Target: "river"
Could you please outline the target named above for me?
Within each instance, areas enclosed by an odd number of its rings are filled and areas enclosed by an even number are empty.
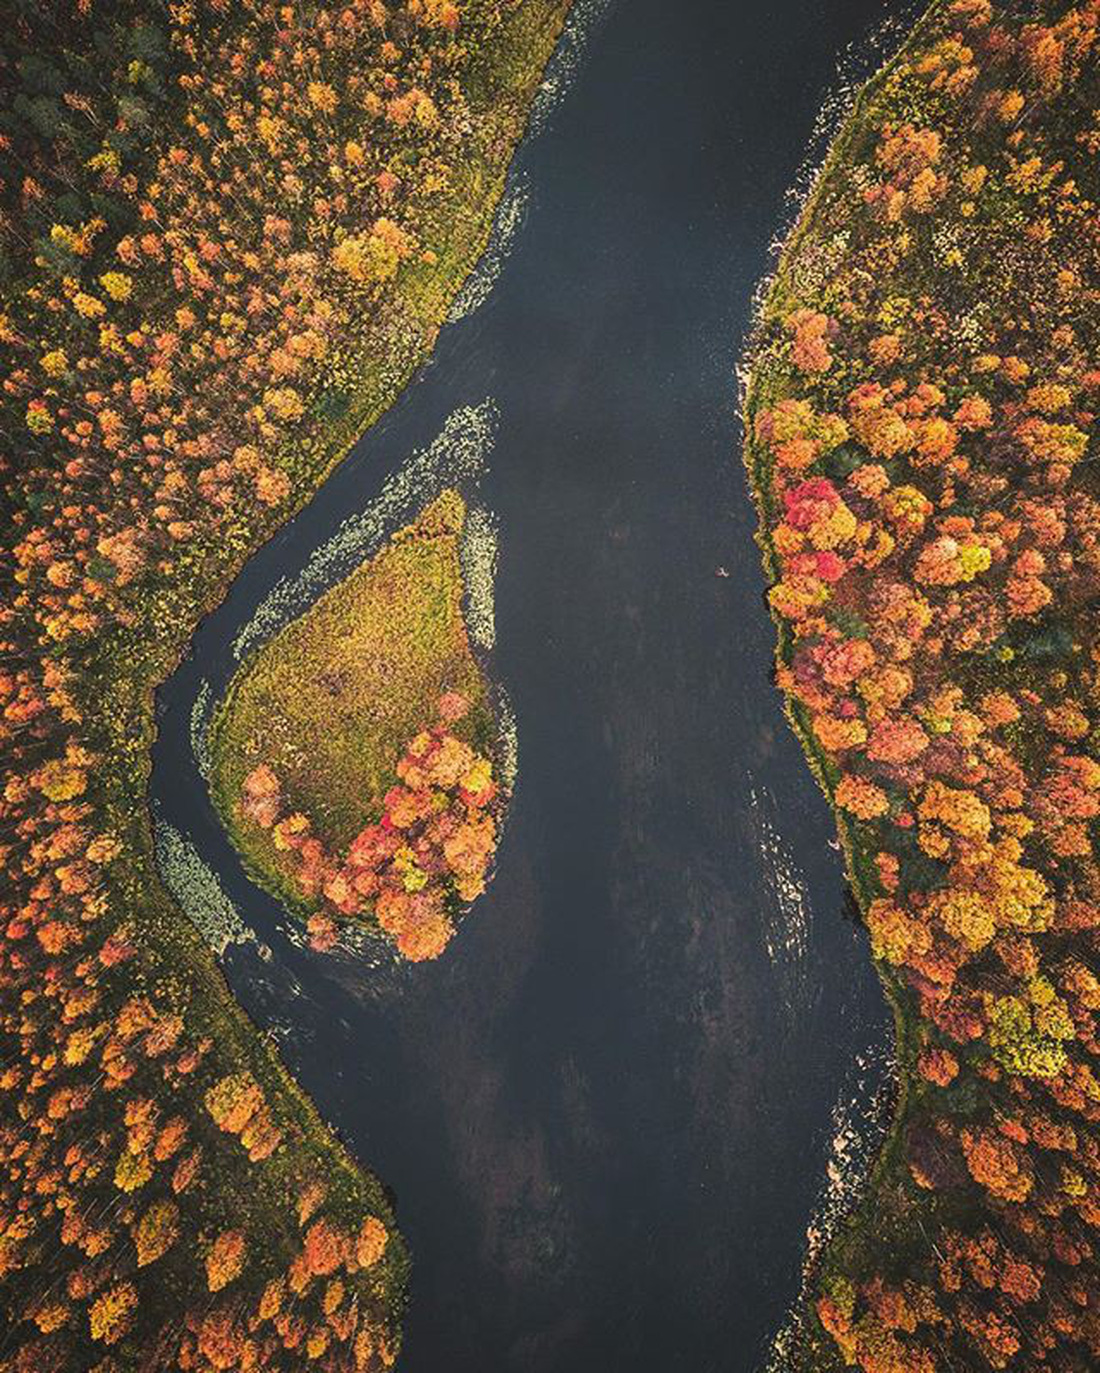
[[[588,22],[587,47],[560,102],[542,112],[512,168],[512,213],[520,223],[486,301],[443,331],[431,362],[304,510],[250,561],[159,696],[152,796],[157,812],[206,863],[259,941],[230,945],[221,959],[234,990],[343,1139],[391,1188],[415,1260],[402,1373],[755,1373],[795,1296],[809,1223],[859,1168],[861,1131],[890,1062],[890,1019],[859,928],[843,916],[844,881],[828,815],[768,682],[773,640],[737,444],[735,369],[759,281],[842,51],[862,42],[886,13],[874,0],[777,0],[771,7],[706,0],[619,0]],[[276,903],[249,883],[216,820],[192,748],[192,718],[205,683],[216,696],[236,666],[232,643],[265,598],[462,410],[490,400],[497,416],[492,451],[476,489],[500,530],[492,666],[514,708],[520,745],[518,782],[493,881],[440,961],[412,968],[312,953],[292,940]]]

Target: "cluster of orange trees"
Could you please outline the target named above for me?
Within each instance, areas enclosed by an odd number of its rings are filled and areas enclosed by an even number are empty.
[[[6,498],[0,516],[0,853],[0,1368],[7,1373],[122,1373],[126,1370],[376,1370],[393,1364],[407,1260],[380,1185],[353,1165],[228,995],[209,954],[156,881],[145,800],[153,688],[183,650],[189,628],[254,545],[314,488],[357,430],[390,400],[426,349],[485,236],[510,151],[564,13],[561,0],[232,0],[78,0],[61,5],[12,0],[0,40],[0,419]]]
[[[322,902],[322,909],[308,920],[312,945],[321,952],[333,946],[338,932],[332,916],[362,918],[369,913],[406,959],[417,961],[439,957],[454,932],[453,914],[485,890],[487,871],[496,847],[499,791],[491,760],[448,731],[448,726],[468,714],[470,703],[458,693],[448,692],[440,699],[436,724],[413,737],[396,766],[396,781],[381,798],[379,819],[362,827],[341,859],[331,854],[306,813],[288,810],[277,773],[267,764],[260,764],[245,777],[239,804],[243,815],[271,832],[277,850],[296,856],[295,882],[305,898]]]
[[[933,5],[898,55],[861,95],[791,236],[765,304],[747,402],[747,449],[779,637],[778,679],[805,750],[837,813],[853,885],[897,1013],[903,1089],[894,1130],[863,1209],[826,1254],[800,1328],[802,1365],[906,1373],[988,1368],[1077,1373],[1100,1366],[1100,876],[1096,855],[1100,813],[1100,447],[1100,4],[1037,0],[946,0]]]

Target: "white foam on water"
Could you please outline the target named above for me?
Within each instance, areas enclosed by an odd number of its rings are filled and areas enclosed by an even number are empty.
[[[417,510],[448,484],[472,480],[485,469],[499,420],[495,403],[488,398],[476,406],[464,406],[451,413],[436,439],[424,450],[416,453],[386,482],[378,496],[363,511],[345,519],[335,533],[314,551],[301,573],[279,580],[233,640],[233,654],[239,662],[311,605],[344,572],[377,550],[389,532],[403,521],[411,520]]]
[[[192,754],[200,774],[205,779],[209,779],[211,764],[209,747],[208,728],[213,706],[213,698],[209,683],[204,678],[199,684],[191,709],[189,727],[189,735]]]
[[[529,123],[529,137],[536,136],[544,131],[552,115],[568,93],[580,70],[592,39],[611,6],[612,0],[575,0],[564,28],[533,101]]]
[[[496,644],[495,599],[499,542],[497,517],[485,505],[475,504],[468,509],[460,544],[460,557],[465,590],[464,615],[470,640],[480,651],[490,652]],[[491,687],[492,708],[498,724],[498,736],[495,759],[498,775],[506,790],[513,790],[518,770],[518,738],[515,713],[506,691],[500,684]]]
[[[495,516],[483,505],[474,505],[468,509],[460,542],[460,557],[465,593],[465,618],[469,635],[474,644],[486,651],[493,649],[496,640],[495,617],[495,586],[498,556],[498,526]]]
[[[754,783],[749,788],[750,807],[749,814],[756,830],[757,846],[761,861],[761,874],[769,899],[763,910],[763,937],[768,956],[783,980],[787,1013],[793,1016],[805,999],[807,988],[806,964],[811,908],[808,890],[793,853],[778,828],[776,804],[770,790]]]
[[[491,294],[501,274],[525,220],[530,199],[527,178],[521,174],[505,191],[497,210],[489,242],[484,253],[454,299],[447,318],[449,323],[454,323],[471,315],[484,304]]]
[[[231,944],[243,944],[254,941],[255,937],[242,920],[236,906],[224,891],[218,877],[204,862],[191,842],[170,824],[158,818],[154,824],[155,851],[160,871],[168,889],[185,914],[197,928],[215,954],[221,956]]]
[[[497,719],[499,735],[498,744],[498,769],[502,784],[508,791],[513,791],[518,771],[518,757],[519,753],[517,721],[510,698],[502,687],[496,687],[493,702]]]
[[[817,1197],[807,1229],[801,1288],[784,1325],[774,1341],[762,1373],[789,1373],[799,1333],[799,1314],[808,1295],[811,1277],[822,1254],[866,1192],[873,1165],[889,1129],[879,1095],[896,1070],[890,1046],[872,1045],[857,1055],[831,1112],[831,1141],[825,1179]],[[878,1090],[870,1091],[871,1081],[880,1083]]]

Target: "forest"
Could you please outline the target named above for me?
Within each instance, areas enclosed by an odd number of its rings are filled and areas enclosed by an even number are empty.
[[[47,6],[16,0],[5,13],[0,111],[0,372],[6,496],[0,545],[0,726],[6,758],[0,825],[6,880],[0,929],[0,1368],[9,1373],[121,1373],[125,1370],[382,1370],[396,1361],[408,1263],[384,1188],[347,1154],[231,998],[211,954],[156,877],[147,800],[153,693],[249,554],[304,501],[426,357],[451,300],[484,247],[507,164],[564,17],[564,0],[355,0],[350,3],[90,0]]]
[[[835,809],[853,890],[896,1015],[900,1096],[892,1132],[859,1211],[835,1232],[798,1321],[797,1367],[911,1373],[963,1368],[1085,1373],[1100,1363],[1100,1131],[1097,820],[1100,815],[1100,496],[1096,476],[1100,357],[1099,6],[1020,0],[947,0],[933,5],[892,62],[862,92],[806,202],[763,303],[746,399],[746,460],[755,491],[771,609],[778,629],[777,681],[811,767]]]

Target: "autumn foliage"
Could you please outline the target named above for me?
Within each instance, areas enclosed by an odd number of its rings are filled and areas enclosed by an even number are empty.
[[[821,1264],[813,1310],[801,1322],[800,1368],[851,1366],[873,1373],[1014,1369],[1034,1373],[1083,1373],[1100,1365],[1100,1036],[1100,871],[1096,859],[1100,797],[1100,496],[1097,473],[1100,384],[1100,5],[954,0],[936,5],[861,98],[786,248],[764,309],[746,410],[747,458],[759,505],[771,607],[779,629],[778,681],[813,768],[833,803],[873,952],[901,1015],[904,1105],[870,1196]]]
[[[489,760],[447,729],[469,711],[469,703],[455,692],[440,699],[437,722],[414,737],[395,767],[396,780],[381,799],[379,816],[356,835],[346,853],[338,858],[314,832],[310,818],[299,811],[287,813],[278,777],[267,764],[260,764],[245,778],[239,805],[243,814],[274,834],[276,847],[297,857],[295,881],[304,898],[321,901],[321,910],[309,920],[313,946],[325,950],[337,937],[332,917],[372,917],[404,958],[414,961],[438,957],[454,932],[453,915],[484,890],[487,870],[496,846],[499,789]]]

